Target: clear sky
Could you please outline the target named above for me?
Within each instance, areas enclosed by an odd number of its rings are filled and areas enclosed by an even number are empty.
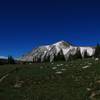
[[[40,45],[51,44],[60,40],[63,40],[71,42],[72,44],[79,45],[96,45],[97,42],[100,42],[100,1],[98,0],[34,0],[30,1],[30,0],[25,1],[17,0],[9,1],[11,0],[4,1],[6,0],[1,0],[0,3],[0,55],[4,55],[5,56],[10,55],[15,56],[19,56],[25,53],[26,52],[31,50],[31,49]]]

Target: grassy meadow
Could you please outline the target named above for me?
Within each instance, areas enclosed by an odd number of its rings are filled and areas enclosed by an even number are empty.
[[[89,57],[89,59],[70,61],[72,62],[62,62],[44,63],[40,63],[26,64],[4,65],[0,65],[0,100],[100,100],[100,62],[99,60],[91,59]]]

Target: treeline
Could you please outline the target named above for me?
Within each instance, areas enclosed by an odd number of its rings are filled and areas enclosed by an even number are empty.
[[[8,59],[5,59],[1,58],[0,61],[0,65],[7,64],[15,64],[16,62],[12,56],[8,56]]]

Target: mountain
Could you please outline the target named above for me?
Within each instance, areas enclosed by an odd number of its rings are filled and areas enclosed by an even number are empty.
[[[0,59],[8,59],[8,57],[4,56],[0,56]]]
[[[0,56],[0,65],[7,64],[8,62],[8,57],[4,56]]]
[[[71,44],[69,42],[61,41],[58,42],[51,45],[40,46],[40,47],[34,49],[30,52],[26,54],[19,59],[22,61],[31,61],[38,62],[49,61],[51,62],[55,60],[55,58],[58,58],[59,60],[59,56],[65,57],[63,58],[67,61],[70,55],[75,55],[79,50],[83,59],[85,55],[85,53],[86,51],[88,56],[93,56],[95,51],[95,48],[93,47],[87,47],[75,46]]]

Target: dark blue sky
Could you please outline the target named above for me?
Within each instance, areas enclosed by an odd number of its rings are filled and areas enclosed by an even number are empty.
[[[23,1],[14,1],[16,0],[10,1],[2,1],[4,0],[0,1],[0,55],[8,56],[7,55],[19,56],[30,50],[34,47],[41,45],[49,44],[62,40],[68,41],[76,45],[96,45],[97,42],[100,42],[100,4],[99,0],[50,0],[35,0],[29,1],[31,0]]]

